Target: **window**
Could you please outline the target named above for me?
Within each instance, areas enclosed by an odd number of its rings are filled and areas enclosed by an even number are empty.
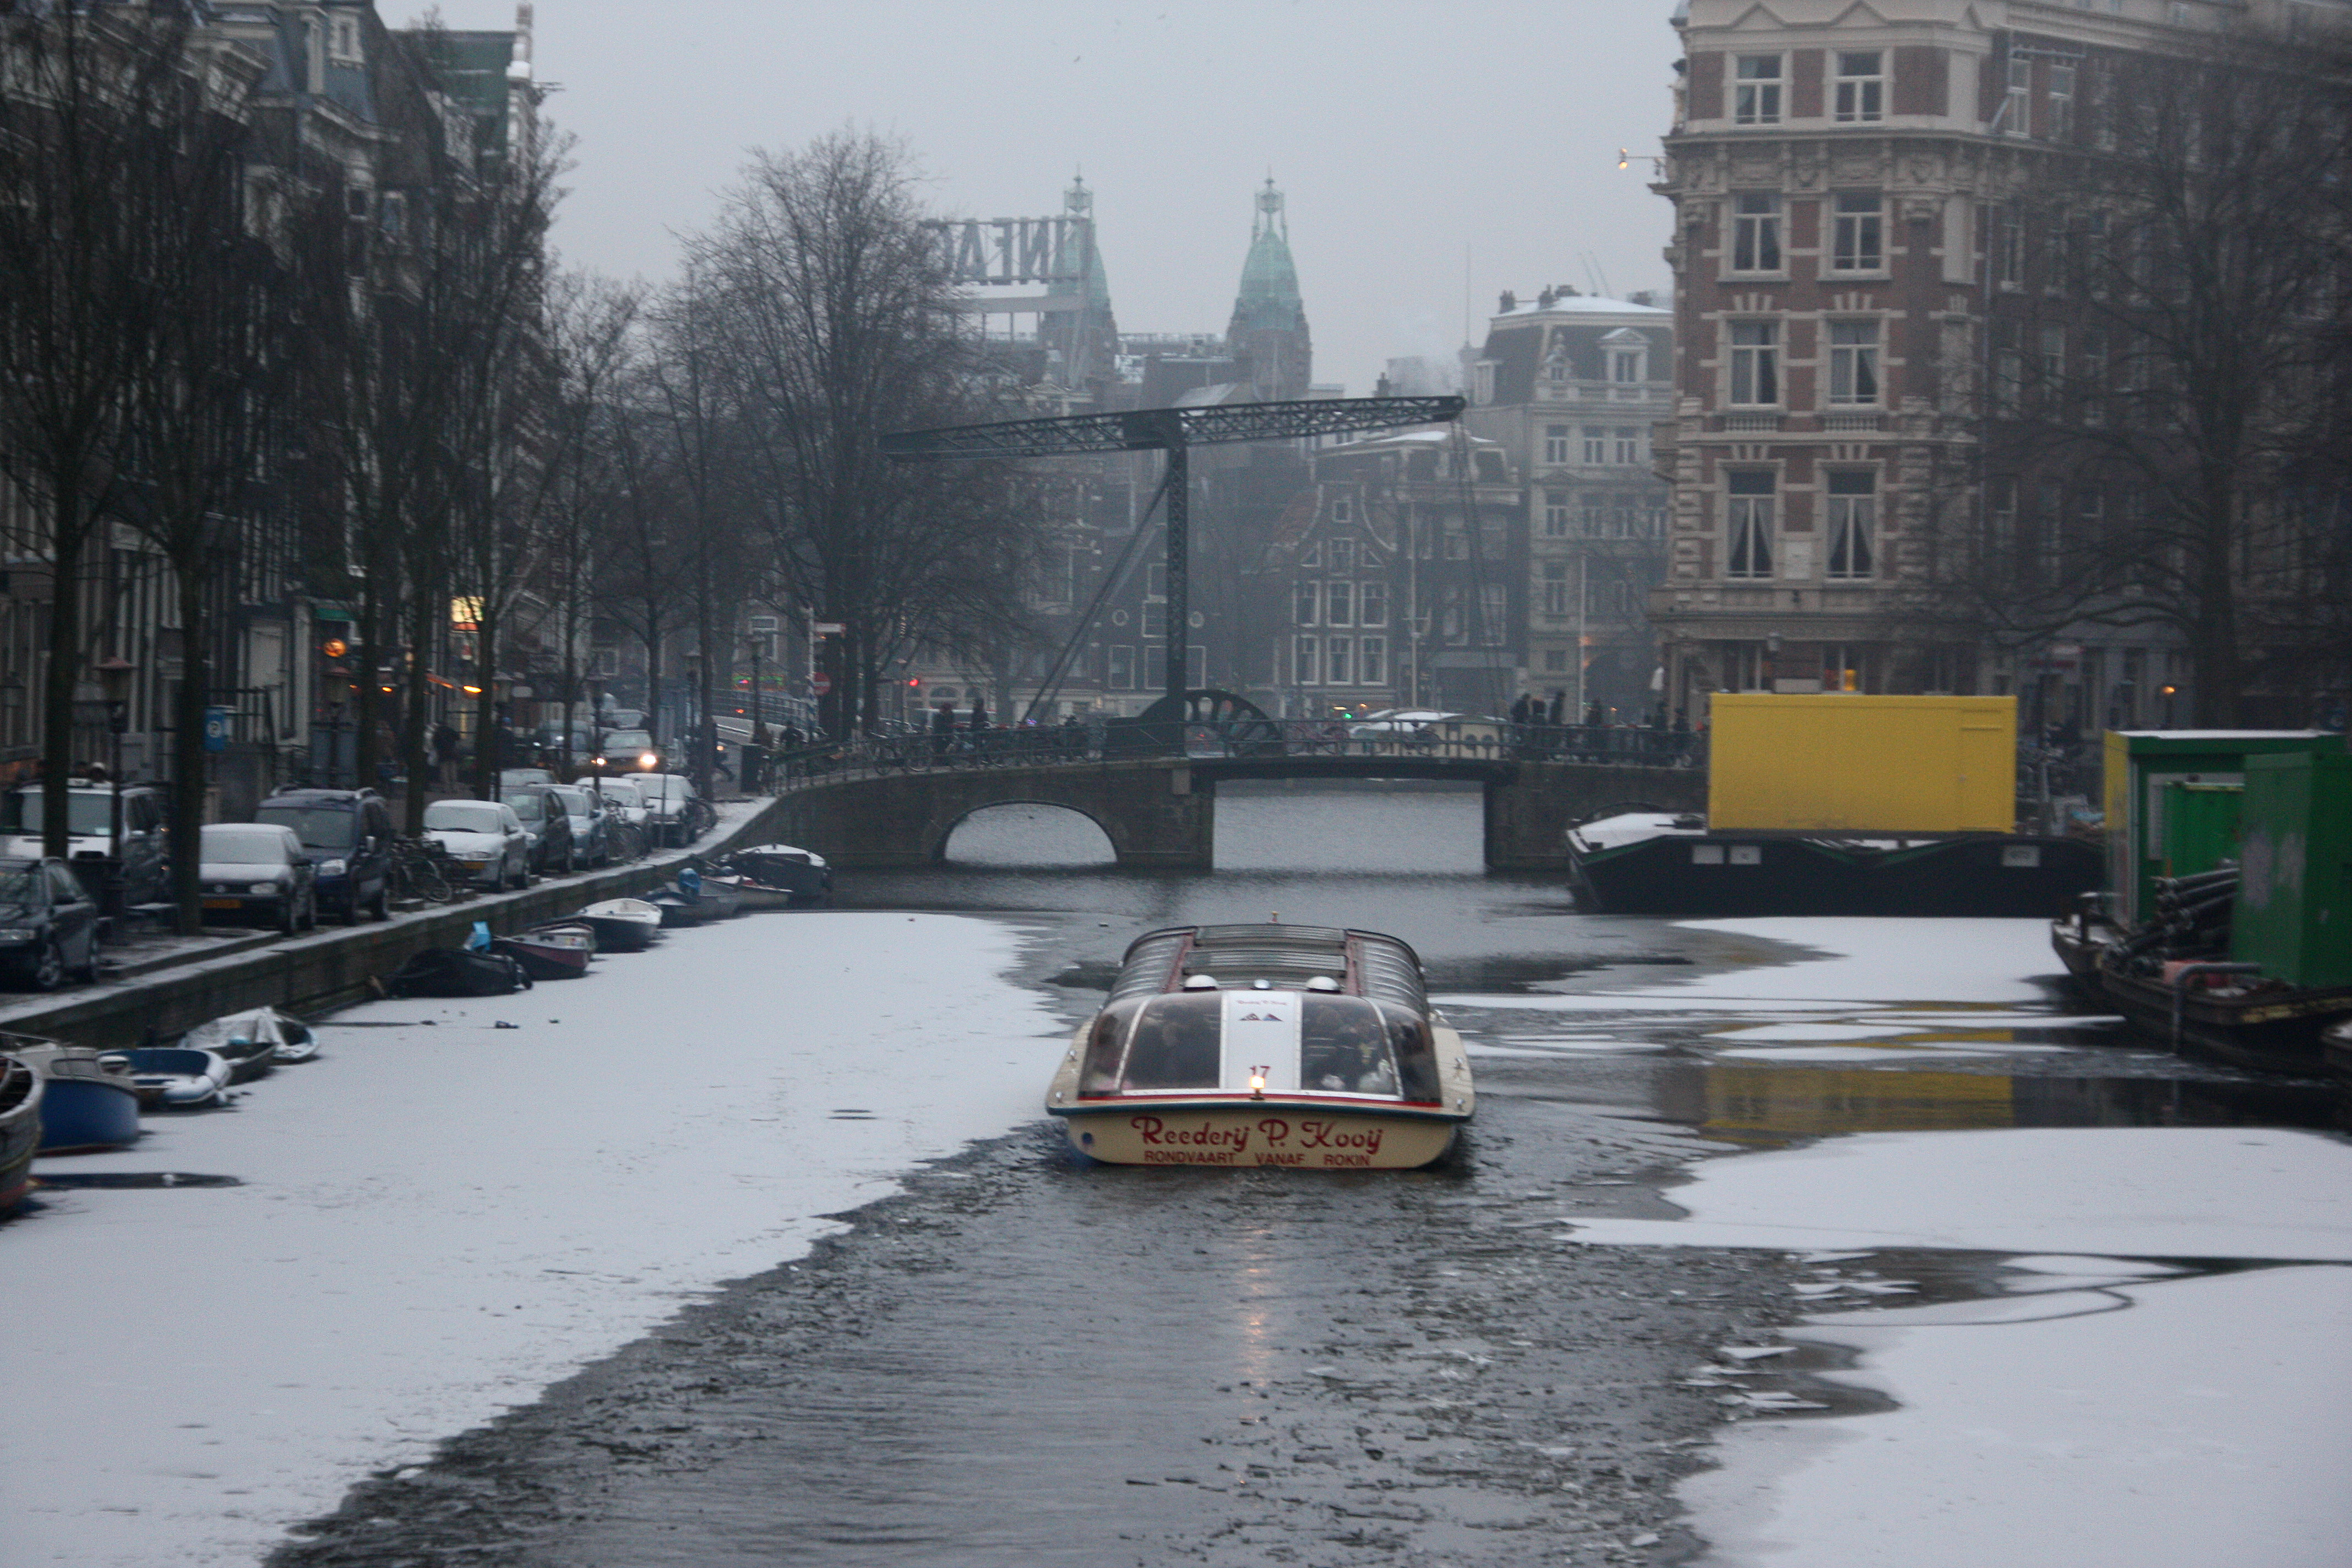
[[[1318,637],[1303,636],[1295,638],[1294,665],[1294,683],[1302,686],[1321,684],[1320,643]]]
[[[1474,393],[1475,402],[1483,405],[1493,403],[1495,395],[1495,364],[1491,362],[1481,362],[1474,367]]]
[[[1998,414],[2014,413],[2021,406],[2024,375],[2023,356],[2013,347],[2002,347],[1994,355],[1992,395],[1993,411]]]
[[[1327,639],[1325,683],[1334,685],[1351,684],[1353,642],[1350,638],[1335,637]]]
[[[1834,197],[1832,269],[1842,271],[1876,271],[1885,266],[1883,198],[1876,194],[1842,193]]]
[[[1464,591],[1458,584],[1444,588],[1440,616],[1440,630],[1443,640],[1449,645],[1459,646],[1467,643],[1466,613]]]
[[[1507,591],[1506,585],[1491,584],[1480,587],[1481,641],[1487,646],[1501,646],[1506,640],[1508,628]]]
[[[1370,686],[1383,685],[1387,679],[1385,638],[1381,637],[1365,637],[1359,639],[1357,654],[1357,673],[1360,683]]]
[[[1876,121],[1882,120],[1885,85],[1883,51],[1839,51],[1836,56],[1837,75],[1834,82],[1833,116],[1840,122]]]
[[[1731,371],[1730,405],[1750,406],[1773,405],[1780,402],[1780,327],[1777,321],[1736,321],[1731,324]]]
[[[1368,582],[1360,584],[1359,594],[1359,624],[1366,627],[1385,626],[1388,622],[1388,588],[1384,583]]]
[[[1598,500],[1586,501],[1582,510],[1582,533],[1588,537],[1600,537],[1603,529],[1604,508]]]
[[[1330,570],[1336,574],[1348,574],[1355,571],[1355,541],[1351,538],[1335,538],[1329,543]]]
[[[2024,220],[2021,208],[2014,203],[2001,208],[1999,223],[1998,281],[2004,286],[2016,287],[2022,285],[2024,273]]]
[[[1546,426],[1544,444],[1544,461],[1547,465],[1564,466],[1570,462],[1570,427],[1564,425]]]
[[[1833,321],[1829,324],[1830,350],[1830,381],[1829,402],[1833,405],[1872,405],[1879,402],[1879,323],[1875,321]]]
[[[1319,624],[1320,618],[1319,611],[1321,597],[1319,583],[1303,580],[1296,583],[1294,589],[1294,623],[1298,626],[1310,626]]]
[[[1774,193],[1748,192],[1737,194],[1734,199],[1734,223],[1732,271],[1779,273],[1782,268],[1781,241],[1782,199]]]
[[[1622,386],[1639,384],[1646,379],[1646,352],[1643,347],[1612,347],[1608,354],[1610,380],[1615,384]]]
[[[1746,125],[1769,125],[1781,122],[1782,81],[1781,75],[1782,57],[1776,54],[1736,57],[1734,117],[1736,123]]]
[[[1552,383],[1564,383],[1572,379],[1572,365],[1566,354],[1556,349],[1545,363],[1546,379]]]
[[[1345,626],[1354,624],[1354,584],[1343,581],[1335,581],[1328,584],[1326,624],[1334,626]]]
[[[1456,521],[1449,526],[1444,536],[1444,559],[1460,561],[1469,559],[1469,541],[1466,533]]]
[[[1167,634],[1167,623],[1168,606],[1164,600],[1148,601],[1142,607],[1140,634],[1147,637],[1165,637]]]
[[[1615,463],[1621,466],[1636,466],[1643,461],[1643,434],[1640,427],[1618,427],[1613,434],[1612,457]]]
[[[2053,396],[2063,384],[2066,367],[2066,335],[2064,327],[2060,325],[2044,325],[2040,331],[2040,368],[2046,388]]]
[[[1563,616],[1569,613],[1568,564],[1563,562],[1547,563],[1544,567],[1543,595],[1544,614],[1553,616]]]
[[[351,16],[335,16],[331,22],[329,53],[338,63],[358,63],[362,61],[361,24],[358,17]]]
[[[1874,575],[1875,474],[1866,471],[1832,471],[1827,475],[1827,531],[1828,534],[1827,577],[1833,580],[1864,580]]]
[[[1566,492],[1556,490],[1544,491],[1543,509],[1543,532],[1546,537],[1557,538],[1568,536],[1570,525],[1570,502]]]
[[[1342,523],[1349,521],[1351,511],[1349,500],[1344,496],[1332,500],[1329,514],[1333,521]]]
[[[1583,426],[1582,431],[1582,460],[1586,466],[1600,466],[1607,463],[1609,431],[1605,426]]]
[[[2073,136],[2076,71],[2072,64],[2053,64],[2049,75],[2048,116],[2043,133],[2052,140],[2068,140]]]
[[[1134,647],[1127,645],[1112,645],[1108,647],[1108,686],[1114,689],[1127,690],[1134,689],[1135,681]]]
[[[2107,375],[2106,338],[2098,329],[2085,329],[2079,339],[2078,356],[2082,393],[2080,403],[2084,423],[2095,426],[2105,421]]]
[[[1773,576],[1773,539],[1776,521],[1776,477],[1771,470],[1731,470],[1727,474],[1728,544],[1726,576],[1737,579],[1760,579]]]
[[[2007,63],[2007,96],[2000,110],[2002,131],[2009,135],[2026,136],[2031,134],[2031,99],[2032,67],[2030,58],[2011,58]]]

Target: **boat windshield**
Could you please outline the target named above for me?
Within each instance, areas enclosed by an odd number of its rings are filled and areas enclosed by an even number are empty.
[[[1399,1093],[1397,1068],[1387,1022],[1374,1005],[1359,998],[1312,994],[1305,995],[1301,1019],[1299,1086],[1304,1089],[1390,1096]]]
[[[275,806],[264,805],[257,811],[256,821],[292,828],[306,848],[327,850],[349,850],[357,844],[358,814],[349,806]]]

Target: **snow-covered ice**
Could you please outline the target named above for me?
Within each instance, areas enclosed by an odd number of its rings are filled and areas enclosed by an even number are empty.
[[[0,1561],[16,1568],[154,1568],[158,1564],[249,1563],[293,1522],[329,1509],[367,1472],[425,1458],[435,1442],[532,1398],[550,1383],[624,1345],[709,1288],[802,1255],[835,1214],[882,1195],[910,1165],[1028,1121],[1063,1046],[1061,1026],[1033,994],[1004,979],[1019,938],[1005,926],[961,918],[848,912],[757,917],[679,933],[649,953],[603,958],[590,977],[492,1000],[384,1002],[342,1018],[436,1020],[405,1028],[325,1026],[322,1058],[261,1080],[228,1112],[156,1120],[133,1152],[40,1164],[36,1173],[173,1171],[237,1176],[240,1187],[58,1191],[0,1233],[17,1346],[8,1380],[16,1417],[0,1428]]]
[[[1682,1485],[1713,1568],[1980,1568],[1989,1563],[2137,1568],[2157,1562],[2257,1568],[2336,1568],[2352,1539],[2352,1145],[2335,1136],[2242,1127],[2084,1127],[1857,1134],[1801,1148],[1708,1160],[1670,1194],[1687,1220],[1576,1220],[1570,1233],[1580,1244],[1765,1247],[1827,1264],[1895,1247],[2006,1251],[2006,1292],[1990,1299],[1815,1314],[1789,1337],[1853,1352],[1855,1369],[1824,1375],[1887,1395],[1893,1410],[1830,1419],[1771,1420],[1801,1404],[1766,1399],[1722,1446],[1723,1466]],[[1956,1051],[1934,1034],[2000,1056],[2058,1048],[1966,1037],[1965,1031],[2113,1022],[2025,1011],[2053,965],[2040,921],[1747,920],[1693,922],[1709,930],[1789,942],[1830,954],[1630,993],[1528,1000],[1570,1012],[1608,1009],[1747,1003],[1746,1028],[1716,1028],[1713,1055],[1747,1062],[1894,1062]],[[1823,996],[1866,1005],[1791,1014]],[[1827,1281],[1800,1291],[1817,1299],[1849,1288]]]
[[[1898,1409],[1832,1420],[1757,1421],[1728,1435],[1723,1468],[1691,1478],[1680,1489],[1711,1546],[1707,1568],[2145,1568],[2157,1563],[2238,1568],[2339,1568],[2352,1542],[2352,1268],[2289,1267],[2129,1284],[1992,1305],[2030,1307],[2034,1321],[2009,1322],[1946,1307],[1839,1314],[1793,1334],[1861,1352],[1860,1370],[1830,1376],[1894,1395]]]

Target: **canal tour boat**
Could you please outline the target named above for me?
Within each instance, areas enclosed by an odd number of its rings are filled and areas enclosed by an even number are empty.
[[[1475,1111],[1475,1093],[1463,1041],[1429,1006],[1421,964],[1412,948],[1394,937],[1359,931],[1266,923],[1188,927],[1150,931],[1129,946],[1103,1010],[1080,1028],[1049,1089],[1046,1104],[1079,1152],[1108,1163],[1401,1170],[1425,1165],[1444,1155]]]

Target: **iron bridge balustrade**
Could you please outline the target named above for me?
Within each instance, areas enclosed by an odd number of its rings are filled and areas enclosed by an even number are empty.
[[[1365,721],[1245,717],[1107,731],[1052,725],[864,737],[835,744],[817,744],[778,754],[771,760],[772,781],[781,789],[832,778],[967,768],[1097,764],[1103,762],[1165,759],[1254,761],[1336,759],[1481,763],[1546,761],[1604,766],[1696,768],[1706,763],[1704,734],[1624,725],[1528,726],[1479,721],[1454,731],[1360,733]]]

